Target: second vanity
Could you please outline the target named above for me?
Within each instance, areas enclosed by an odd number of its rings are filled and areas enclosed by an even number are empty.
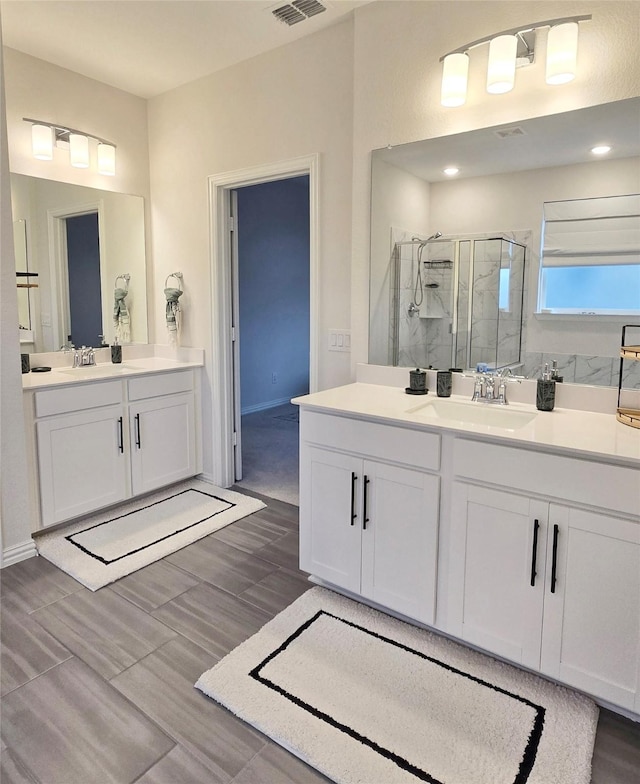
[[[403,388],[374,383],[357,383],[295,399],[301,407],[300,454],[300,565],[319,582],[567,684],[640,718],[640,432],[617,423],[614,415],[566,409],[537,413],[534,406],[516,403],[498,410],[462,396],[445,399],[406,396]]]
[[[49,372],[23,376],[23,391],[28,447],[27,452],[33,487],[38,488],[33,498],[33,513],[37,529],[60,523],[195,475],[201,471],[201,448],[196,421],[198,415],[201,359],[194,358],[184,361],[153,356],[125,360],[120,364],[103,363],[82,368],[58,367]]]

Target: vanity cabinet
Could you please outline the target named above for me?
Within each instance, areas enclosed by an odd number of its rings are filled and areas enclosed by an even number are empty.
[[[474,461],[481,445],[465,441],[455,450],[454,469],[482,481],[482,485],[456,480],[452,486],[448,631],[461,639],[531,668],[629,710],[640,713],[640,520],[631,516],[638,508],[638,484],[630,484],[626,493],[607,489],[606,478],[611,469],[633,480],[633,470],[574,459],[568,467],[563,458],[486,444],[481,452],[493,470],[507,463],[521,466],[516,483],[533,493],[548,486],[544,472],[557,472],[564,485],[564,498],[545,499],[520,492],[493,489],[484,483],[503,478],[499,472],[490,479],[488,469]],[[585,509],[563,501],[578,502],[577,494],[585,505],[609,495],[607,509]]]
[[[424,470],[408,467],[402,463],[437,469],[439,462],[439,440],[437,436],[351,420],[304,412],[301,425],[300,479],[301,483],[300,521],[300,563],[302,568],[329,583],[425,623],[433,623],[435,614],[435,592],[437,568],[439,477]],[[405,437],[409,442],[403,450],[401,443]]]
[[[127,380],[98,381],[37,391],[34,396],[35,446],[40,504],[40,526],[44,527],[65,521],[197,474],[194,376],[191,370],[172,373],[151,375]]]

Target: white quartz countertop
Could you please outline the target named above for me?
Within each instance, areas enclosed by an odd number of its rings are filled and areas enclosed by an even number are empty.
[[[597,413],[556,407],[552,412],[539,412],[533,404],[511,403],[504,407],[482,403],[471,403],[468,397],[456,395],[449,398],[439,398],[435,395],[413,396],[406,394],[402,388],[359,382],[295,398],[291,401],[305,409],[338,415],[347,415],[434,431],[444,431],[483,437],[488,440],[578,456],[611,460],[640,467],[640,431],[616,421],[615,414]],[[499,410],[490,413],[493,424],[482,424],[458,418],[459,413],[473,407],[470,417],[483,418],[478,409],[486,407]],[[438,417],[430,407],[433,402],[446,416],[448,403],[453,403],[452,416]],[[494,425],[502,413],[507,414],[508,427]],[[510,419],[519,419],[519,413],[526,423],[516,422],[512,428]]]
[[[55,387],[80,383],[94,383],[98,381],[115,380],[148,374],[169,372],[198,367],[202,367],[203,361],[183,361],[156,356],[131,359],[123,359],[122,364],[114,364],[110,362],[99,363],[95,365],[78,368],[66,367],[54,367],[48,372],[30,372],[22,375],[23,391]]]

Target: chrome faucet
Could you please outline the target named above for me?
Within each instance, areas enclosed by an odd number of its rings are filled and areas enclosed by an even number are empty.
[[[476,373],[474,377],[474,388],[472,397],[472,401],[502,405],[507,405],[508,403],[506,391],[507,383],[512,382],[521,383],[522,377],[515,376],[510,368],[504,368],[496,371],[484,371]]]
[[[81,346],[83,347],[74,350],[73,364],[73,368],[78,368],[78,367],[95,365],[95,353],[92,347]]]

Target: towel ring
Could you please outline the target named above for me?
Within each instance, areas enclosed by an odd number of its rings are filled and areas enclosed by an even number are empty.
[[[114,284],[117,289],[118,285],[118,280],[124,280],[125,282],[125,287],[124,285],[125,290],[128,290],[129,281],[131,276],[127,273],[128,274],[124,274],[116,276],[115,280],[115,284]]]
[[[180,285],[183,285],[183,274],[180,272],[176,272],[174,273],[170,273],[165,280],[165,286],[163,287],[167,288],[169,279],[172,277],[176,278],[179,281]]]

